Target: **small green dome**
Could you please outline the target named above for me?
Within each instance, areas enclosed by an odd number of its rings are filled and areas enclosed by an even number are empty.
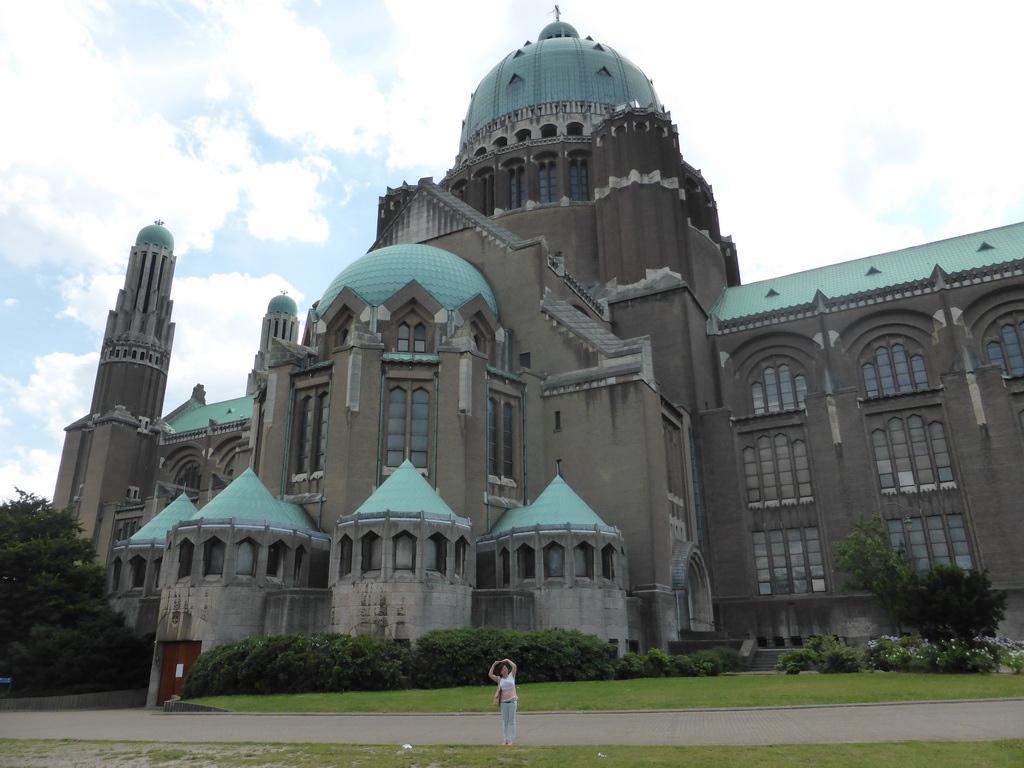
[[[143,227],[139,232],[136,241],[136,246],[146,244],[154,245],[165,248],[169,251],[173,252],[174,248],[174,240],[172,235],[166,228],[162,226],[162,222],[154,222],[156,223]]]
[[[521,109],[541,104],[574,101],[603,104],[611,107],[635,101],[642,107],[662,108],[651,82],[637,66],[608,46],[581,38],[571,25],[560,21],[548,25],[543,29],[538,42],[525,45],[509,54],[485,76],[472,96],[463,127],[461,142],[462,146],[480,129],[492,121]]]
[[[296,316],[298,310],[297,303],[289,296],[283,293],[272,298],[267,307],[267,313],[281,313]]]
[[[370,306],[380,306],[413,280],[417,282],[447,309],[456,309],[480,294],[497,317],[499,312],[494,293],[482,273],[465,260],[445,250],[421,244],[398,244],[372,251],[345,268],[329,285],[318,304],[318,311],[322,314],[334,301],[344,288],[348,287]]]

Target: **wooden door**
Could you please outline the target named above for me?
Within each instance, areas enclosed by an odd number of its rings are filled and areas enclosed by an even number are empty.
[[[161,706],[173,696],[182,694],[185,676],[200,654],[202,642],[167,642],[163,644],[163,657],[161,667],[160,687],[158,697],[157,706]]]

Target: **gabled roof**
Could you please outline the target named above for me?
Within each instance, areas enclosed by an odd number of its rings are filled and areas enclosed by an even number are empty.
[[[144,541],[165,541],[167,535],[174,526],[182,520],[189,519],[196,514],[197,509],[188,497],[183,492],[169,505],[130,537],[130,541],[138,543]]]
[[[712,315],[725,321],[813,303],[819,290],[827,299],[872,292],[885,288],[928,279],[937,266],[950,275],[1006,262],[1024,259],[1024,222],[998,228],[859,259],[725,289],[712,311]]]
[[[529,528],[537,525],[607,527],[604,522],[560,476],[556,476],[533,504],[508,510],[492,528],[489,533],[494,534],[502,533],[515,528]]]
[[[241,475],[236,478],[212,500],[194,514],[192,519],[233,519],[263,521],[270,523],[278,523],[304,530],[318,530],[301,506],[278,500],[265,487],[251,468],[247,468]]]
[[[437,492],[420,474],[410,461],[406,460],[371,495],[353,514],[360,515],[388,512],[420,512],[449,517],[457,517]]]
[[[211,420],[218,425],[251,418],[253,410],[253,397],[246,396],[230,400],[209,404],[195,403],[180,413],[168,419],[166,423],[171,432],[179,433],[199,429],[205,429]]]

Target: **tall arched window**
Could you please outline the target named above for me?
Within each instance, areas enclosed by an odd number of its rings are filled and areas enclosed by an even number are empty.
[[[307,474],[310,470],[315,422],[314,421],[314,398],[310,395],[303,397],[300,403],[298,451],[296,472]]]
[[[526,201],[526,188],[525,167],[521,161],[507,167],[506,174],[508,183],[509,209],[517,209],[523,207]]]
[[[594,578],[594,550],[593,546],[586,542],[582,542],[573,548],[574,567],[574,574],[576,578]]]
[[[203,547],[203,575],[223,575],[226,545],[219,539],[214,537],[206,541]]]
[[[198,461],[190,460],[183,465],[179,470],[175,479],[175,484],[192,490],[200,490],[201,480],[200,466]]]
[[[235,570],[236,575],[245,576],[255,576],[257,549],[256,544],[250,539],[245,539],[238,543]]]
[[[582,156],[577,156],[569,159],[569,175],[570,199],[574,201],[584,201],[590,199],[590,191],[588,157]]]
[[[187,538],[182,540],[178,548],[178,578],[183,578],[191,575],[194,552],[194,544]]]
[[[427,389],[420,387],[409,393],[405,387],[399,386],[390,388],[388,398],[386,461],[387,467],[398,467],[407,457],[416,468],[426,468],[428,464],[429,436],[429,414],[430,395]]]
[[[538,163],[540,188],[539,191],[539,199],[540,203],[552,203],[558,201],[556,160],[543,160]]]
[[[551,543],[543,549],[544,571],[544,578],[555,578],[564,576],[564,569],[565,549],[562,545],[555,543]]]
[[[987,336],[986,348],[990,362],[1002,368],[1004,375],[1014,376],[1024,374],[1024,322],[1018,322],[1014,316],[1004,321]]]
[[[519,579],[534,579],[536,576],[536,554],[534,548],[526,544],[522,544],[517,550],[517,570]]]
[[[794,503],[798,501],[807,501],[813,499],[806,445],[803,440],[791,440],[785,433],[778,433],[773,436],[762,435],[757,438],[754,446],[743,448],[743,458],[748,504],[772,506],[782,503]]]
[[[867,397],[874,397],[928,388],[928,380],[924,357],[920,354],[908,355],[906,347],[900,343],[880,345],[874,348],[871,361],[862,364],[862,373]]]
[[[287,552],[287,546],[282,541],[278,540],[269,547],[267,560],[266,571],[267,576],[280,578],[283,573],[283,568]]]
[[[407,532],[403,531],[394,537],[393,542],[394,569],[399,570],[415,570],[416,564],[415,558],[416,544],[415,538]]]
[[[904,418],[890,417],[882,427],[872,430],[871,436],[880,486],[883,491],[912,491],[937,488],[939,484],[954,482],[950,457],[942,423],[936,420],[926,424],[923,417],[915,414]]]
[[[326,463],[326,454],[328,430],[329,400],[329,396],[327,392],[322,392],[317,399],[317,406],[318,414],[317,445],[314,466],[314,471],[324,471]]]
[[[435,533],[428,538],[424,544],[424,569],[428,571],[435,571],[442,574],[447,574],[447,562],[448,540],[440,533]]]
[[[488,399],[487,426],[488,452],[488,473],[494,476],[513,477],[515,469],[515,429],[516,423],[514,406],[508,402],[501,402],[493,397]]]
[[[364,572],[381,569],[382,557],[382,549],[383,541],[379,535],[373,532],[369,532],[362,537],[361,542],[361,570]]]
[[[760,380],[753,382],[751,389],[754,413],[759,414],[773,413],[803,407],[807,390],[806,379],[802,374],[793,375],[791,368],[787,363],[776,365],[767,365],[762,368]]]
[[[339,542],[339,576],[343,577],[351,574],[353,567],[353,540],[347,534],[342,536]]]

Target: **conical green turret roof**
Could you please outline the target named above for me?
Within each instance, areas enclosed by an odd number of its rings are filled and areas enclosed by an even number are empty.
[[[429,514],[456,517],[455,513],[443,500],[437,492],[420,474],[410,461],[406,460],[353,514],[360,515],[388,512],[424,512]]]
[[[317,530],[307,514],[300,506],[276,499],[265,487],[251,468],[248,468],[213,499],[194,515],[192,519],[236,519],[265,521],[269,523],[278,523],[305,530]]]
[[[607,526],[602,520],[564,480],[561,476],[556,476],[533,504],[508,510],[491,529],[490,534],[502,533],[515,528],[526,528],[538,525]]]
[[[188,497],[183,492],[169,505],[130,537],[130,541],[134,542],[151,541],[165,541],[167,535],[174,526],[182,520],[190,519],[197,513],[197,509]]]

